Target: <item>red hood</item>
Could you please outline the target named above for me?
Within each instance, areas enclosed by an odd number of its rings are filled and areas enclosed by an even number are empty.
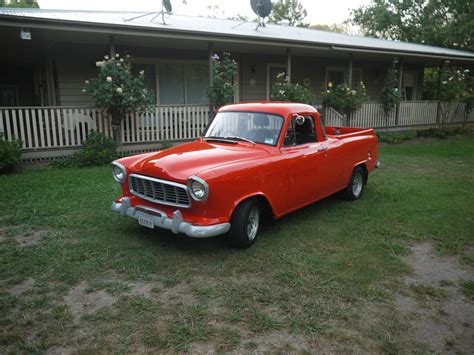
[[[197,175],[201,172],[207,170],[220,166],[244,161],[257,159],[261,157],[268,156],[269,153],[261,147],[243,143],[234,144],[214,143],[199,140],[167,149],[148,156],[144,159],[139,160],[130,166],[131,170],[135,173],[165,179],[184,182],[192,175]]]

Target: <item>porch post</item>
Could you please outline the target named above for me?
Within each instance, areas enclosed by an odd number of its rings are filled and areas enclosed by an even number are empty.
[[[349,60],[348,77],[348,87],[351,88],[352,88],[353,69],[353,54],[351,53],[349,53]]]
[[[208,60],[209,80],[210,87],[213,83],[213,58],[212,60],[213,52],[213,43],[209,41],[208,46]],[[213,111],[214,109],[212,104],[209,100],[209,120],[212,120],[214,117],[214,113]]]
[[[286,70],[287,72],[288,82],[291,83],[291,78],[292,60],[292,55],[291,48],[287,48],[287,66]]]
[[[115,47],[114,36],[111,35],[109,38],[109,53],[111,58],[115,57],[116,52]]]
[[[402,96],[403,82],[403,67],[404,69],[403,57],[400,57],[398,63],[399,61],[398,74],[398,91]],[[400,101],[402,101],[401,99],[397,104],[396,108],[395,125],[396,126],[400,125],[399,124],[400,116]]]

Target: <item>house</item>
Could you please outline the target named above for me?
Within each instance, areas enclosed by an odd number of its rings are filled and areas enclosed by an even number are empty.
[[[123,137],[127,143],[164,139],[183,139],[200,133],[192,121],[188,126],[193,128],[192,135],[186,127],[188,121],[198,119],[200,128],[207,121],[208,107],[206,88],[212,78],[210,74],[211,56],[216,52],[230,52],[238,63],[237,87],[235,101],[257,101],[269,99],[270,91],[278,73],[285,72],[292,82],[297,82],[311,89],[316,95],[316,105],[321,101],[320,93],[330,81],[335,84],[345,82],[352,86],[357,86],[364,82],[371,102],[378,101],[387,68],[396,57],[400,64],[399,87],[410,110],[398,109],[390,124],[405,125],[413,117],[423,116],[425,121],[436,119],[436,103],[428,107],[421,101],[424,67],[438,67],[448,59],[451,64],[473,66],[474,53],[424,45],[383,40],[301,28],[268,24],[256,30],[256,24],[233,20],[175,15],[158,16],[136,12],[47,10],[0,8],[0,108],[0,131],[23,138],[25,150],[54,146],[53,137],[66,147],[65,135],[78,146],[84,135],[82,131],[108,124],[105,117],[98,123],[100,113],[90,109],[90,97],[82,92],[84,80],[95,77],[97,69],[95,63],[106,54],[129,53],[136,59],[137,68],[146,70],[146,86],[153,92],[157,109],[154,118],[149,118],[150,124],[136,126],[132,121],[124,123],[126,131],[135,127],[135,131]],[[372,111],[373,120],[360,121],[360,125],[385,125],[380,120],[380,107],[368,107],[360,113],[366,117]],[[39,130],[28,139],[27,122]],[[49,129],[42,128],[47,124],[33,123],[33,116],[49,122]],[[177,120],[182,132],[169,128]],[[326,119],[340,120],[329,112]],[[411,111],[406,117],[399,113]],[[132,138],[141,134],[143,139]],[[52,125],[56,130],[53,136]]]

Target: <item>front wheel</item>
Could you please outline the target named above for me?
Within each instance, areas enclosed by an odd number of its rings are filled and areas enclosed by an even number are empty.
[[[246,248],[255,243],[260,225],[260,219],[261,215],[258,203],[254,200],[250,199],[245,201],[238,205],[232,215],[230,223],[232,224],[229,233],[229,239],[231,244],[236,247],[242,248]]]
[[[350,180],[347,186],[343,192],[343,197],[348,200],[355,200],[359,199],[362,195],[364,190],[365,184],[365,173],[364,169],[359,166],[354,169]]]

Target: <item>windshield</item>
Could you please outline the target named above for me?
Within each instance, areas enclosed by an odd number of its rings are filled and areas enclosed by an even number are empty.
[[[276,146],[283,122],[283,117],[276,115],[263,113],[243,112],[219,112],[209,127],[204,137],[207,138],[225,138],[233,140],[240,140]]]

